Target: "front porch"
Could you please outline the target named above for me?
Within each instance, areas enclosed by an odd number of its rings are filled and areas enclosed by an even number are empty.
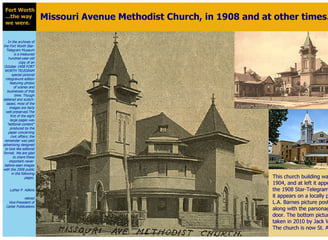
[[[317,153],[313,154],[306,154],[305,157],[305,161],[310,162],[314,164],[316,164],[327,165],[328,161],[328,153]]]
[[[309,89],[310,89],[310,96],[315,96],[326,97],[328,94],[328,85],[322,84],[312,84]]]
[[[199,229],[239,229],[245,227],[252,227],[252,223],[256,223],[261,226],[261,221],[257,221],[256,216],[256,202],[234,198],[230,207],[217,193],[205,193],[197,191],[185,191],[177,193],[172,191],[159,192],[149,190],[131,190],[131,203],[132,217],[136,223],[133,225],[138,227],[156,222],[150,219],[165,219],[169,220],[175,219],[175,222],[178,223],[179,227]],[[127,203],[125,195],[125,191],[110,192],[105,194],[101,201],[97,201],[96,211],[102,212],[104,217],[122,215],[123,219],[127,219]],[[86,203],[86,215],[91,215],[92,209],[87,200]],[[114,224],[116,220],[108,220]],[[168,227],[164,226],[166,221],[163,221],[163,227]]]

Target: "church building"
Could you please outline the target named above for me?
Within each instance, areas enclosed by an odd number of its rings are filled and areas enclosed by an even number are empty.
[[[295,67],[291,67],[287,70],[279,73],[279,77],[274,80],[282,82],[282,86],[283,92],[290,95],[293,89],[298,89],[295,91],[303,91],[302,95],[315,96],[325,96],[328,92],[328,66],[323,60],[319,59],[316,55],[318,51],[314,45],[308,33],[304,43],[300,48],[299,52],[301,56],[300,63],[294,63]]]
[[[272,153],[280,156],[280,159],[282,159],[286,162],[296,162],[305,163],[305,162],[314,164],[327,165],[328,159],[328,136],[325,132],[321,131],[314,133],[314,124],[309,115],[307,111],[306,114],[301,124],[300,129],[300,140],[296,142],[281,140],[275,145],[272,146]]]
[[[263,218],[257,211],[264,198],[262,194],[268,192],[264,185],[256,185],[253,179],[264,173],[260,170],[246,167],[235,160],[235,147],[242,144],[248,144],[248,140],[231,134],[216,108],[214,95],[209,103],[208,111],[195,134],[190,133],[163,113],[140,120],[136,118],[138,101],[141,97],[137,81],[130,77],[121,55],[115,38],[114,45],[101,76],[92,82],[92,87],[87,91],[92,101],[92,128],[91,141],[84,140],[66,153],[45,157],[46,160],[55,161],[57,166],[53,173],[52,188],[58,195],[59,208],[53,211],[64,213],[70,222],[82,215],[86,216],[98,211],[107,214],[117,212],[127,212],[127,179],[130,190],[132,213],[136,215],[140,225],[155,218],[174,219],[178,225],[188,228],[237,229],[251,226],[261,227]]]
[[[285,70],[277,73],[279,76],[273,79],[269,76],[262,77],[250,69],[246,71],[246,67],[244,67],[244,73],[235,73],[234,81],[235,85],[235,97],[248,97],[275,96],[301,95],[314,96],[327,96],[328,92],[328,64],[316,56],[318,51],[314,45],[308,33],[304,42],[299,51],[300,57],[300,62],[295,64],[291,67],[289,67]]]

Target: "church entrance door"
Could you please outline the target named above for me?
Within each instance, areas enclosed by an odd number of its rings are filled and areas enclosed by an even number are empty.
[[[179,203],[178,198],[164,198],[158,197],[160,198],[155,198],[149,197],[151,198],[147,198],[147,217],[150,218],[178,218],[179,214]]]

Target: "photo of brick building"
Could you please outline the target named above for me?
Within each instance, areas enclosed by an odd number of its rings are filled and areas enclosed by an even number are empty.
[[[305,163],[311,165],[316,165],[322,167],[327,166],[328,154],[328,136],[326,132],[322,131],[315,132],[314,130],[315,122],[311,119],[310,115],[307,110],[303,120],[300,125],[300,138],[297,142],[292,141],[280,140],[275,144],[272,145],[272,154],[278,155],[280,160],[284,162],[290,162]]]

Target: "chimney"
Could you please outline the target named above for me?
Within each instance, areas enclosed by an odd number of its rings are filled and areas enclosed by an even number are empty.
[[[246,74],[246,65],[244,68],[244,74]]]
[[[297,63],[295,61],[295,71],[297,71]]]

